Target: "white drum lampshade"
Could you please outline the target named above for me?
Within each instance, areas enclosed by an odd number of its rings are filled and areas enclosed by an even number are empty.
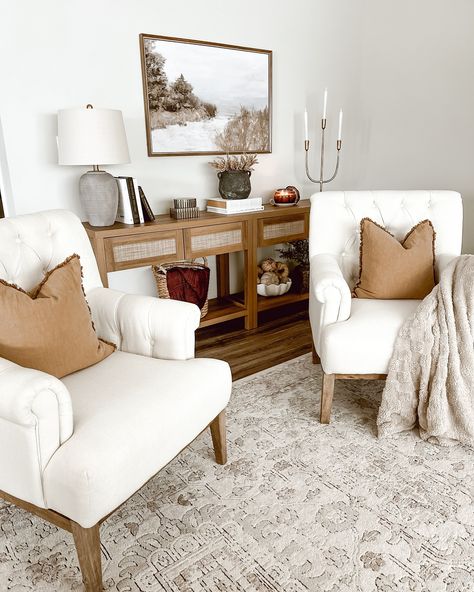
[[[99,165],[121,164],[130,162],[127,140],[121,111],[109,109],[96,109],[89,105],[84,108],[62,110],[58,111],[58,161],[60,165],[91,165],[94,169],[86,173],[80,178],[80,187],[81,199],[88,221],[95,226],[107,226],[113,224],[116,218],[118,202],[118,191],[116,182],[113,176],[106,172],[99,169]]]

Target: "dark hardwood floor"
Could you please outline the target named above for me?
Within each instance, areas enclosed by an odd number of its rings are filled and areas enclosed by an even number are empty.
[[[294,358],[311,351],[311,333],[308,317],[307,302],[294,304],[260,313],[259,318],[260,325],[257,329],[246,331],[243,326],[243,320],[239,319],[204,328],[198,330],[196,336],[196,357],[212,357],[227,361],[231,367],[234,381],[238,379]]]

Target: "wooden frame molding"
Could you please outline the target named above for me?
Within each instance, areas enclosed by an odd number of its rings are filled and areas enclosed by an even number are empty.
[[[218,149],[202,151],[184,151],[162,152],[154,152],[152,142],[151,135],[150,115],[151,117],[149,102],[148,82],[146,68],[145,41],[149,39],[168,42],[202,46],[266,55],[268,59],[268,81],[267,85],[268,107],[269,144],[267,150],[252,150],[252,152],[259,153],[272,153],[272,119],[273,115],[272,102],[273,71],[272,60],[272,51],[258,48],[199,40],[184,38],[141,33],[139,36],[144,108],[148,157],[171,156],[218,155],[224,155],[226,152]],[[229,151],[229,154],[241,154],[243,150],[237,151]]]
[[[0,490],[0,498],[35,515],[40,518],[49,522],[60,528],[72,533],[71,520],[63,515],[52,510],[41,508],[35,505],[17,498],[14,496]]]
[[[102,518],[97,524],[89,528],[85,528],[69,518],[53,510],[42,508],[0,490],[0,498],[43,519],[72,534],[76,548],[78,559],[85,588],[85,592],[103,592],[100,541],[100,524],[119,508]],[[226,423],[226,410],[224,409],[205,429],[210,428],[216,462],[222,465],[227,462]],[[174,458],[180,454],[181,450]]]
[[[175,231],[167,231],[159,234],[153,233],[135,236],[111,238],[105,242],[105,254],[107,262],[107,268],[114,271],[161,263],[167,261],[172,258],[177,261],[184,258],[184,246],[182,233]],[[156,244],[155,252],[159,250],[158,244],[173,245],[168,254],[157,254],[146,256],[146,250],[147,246]],[[124,253],[122,261],[117,255],[117,249],[123,249]],[[130,251],[134,247],[136,254]]]
[[[306,238],[309,233],[309,218],[303,213],[296,215],[286,212],[287,216],[282,214],[277,220],[262,218],[258,219],[258,225],[257,246],[260,247],[273,245],[294,240],[300,240]],[[272,236],[266,236],[266,229],[274,229],[270,234]],[[286,226],[290,231],[285,231]]]

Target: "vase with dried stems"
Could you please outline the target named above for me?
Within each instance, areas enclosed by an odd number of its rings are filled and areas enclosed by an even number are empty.
[[[245,199],[250,195],[251,189],[250,177],[255,165],[258,163],[257,154],[252,154],[230,155],[228,154],[224,157],[219,157],[209,163],[217,170],[217,175],[219,179],[219,192],[222,198],[227,199]]]

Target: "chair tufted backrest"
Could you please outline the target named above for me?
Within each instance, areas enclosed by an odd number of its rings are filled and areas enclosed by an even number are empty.
[[[79,218],[71,212],[64,210],[51,210],[8,218],[0,219],[0,278],[17,285],[28,291],[40,282],[47,271],[53,268],[74,253],[79,254],[83,270],[83,283],[86,293],[91,289],[102,285],[94,254],[87,234]]]
[[[356,284],[359,274],[360,220],[367,216],[384,227],[401,242],[412,227],[424,219],[430,219],[436,232],[435,249],[436,254],[445,253],[458,256],[461,252],[462,232],[462,201],[459,193],[452,191],[394,191],[337,191],[317,193],[311,197],[310,230],[310,257],[323,253],[329,253],[335,255],[346,280],[351,288]]]

